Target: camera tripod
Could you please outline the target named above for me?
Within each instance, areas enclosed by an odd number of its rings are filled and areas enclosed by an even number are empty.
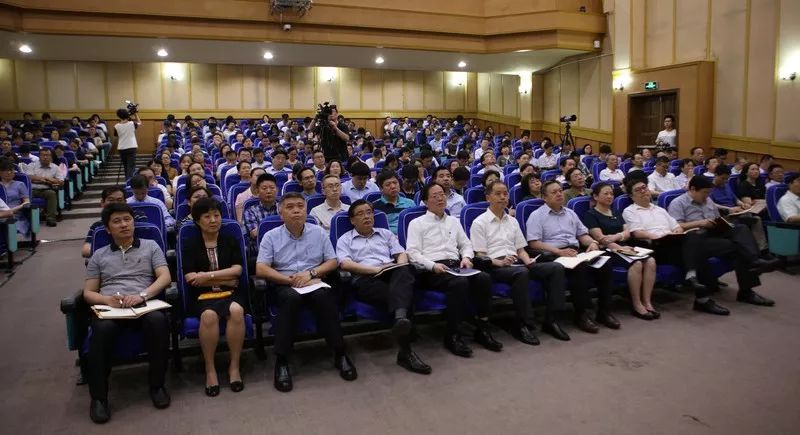
[[[573,145],[571,146],[575,147],[574,138],[571,132],[571,123],[570,121],[566,121],[565,128],[565,132],[563,136],[562,134],[562,146],[568,144]]]

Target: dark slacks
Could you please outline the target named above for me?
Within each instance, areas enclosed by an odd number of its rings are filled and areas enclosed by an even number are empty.
[[[511,285],[511,297],[514,304],[517,322],[526,323],[532,322],[533,318],[529,293],[529,279],[543,281],[547,303],[547,312],[548,316],[554,312],[562,309],[565,302],[565,269],[561,264],[550,262],[552,263],[536,263],[531,268],[511,266],[507,267],[493,268],[489,272],[493,280]]]
[[[58,194],[56,190],[52,189],[32,189],[32,196],[35,198],[40,198],[46,200],[46,217],[47,221],[52,222],[56,221],[58,206]]]
[[[279,356],[286,356],[292,351],[295,333],[299,316],[302,308],[310,307],[314,313],[317,322],[317,326],[329,346],[336,351],[344,351],[344,341],[339,317],[336,293],[333,289],[322,288],[307,294],[301,295],[289,286],[276,286],[274,290],[278,306],[278,311],[275,328],[274,353]]]
[[[602,312],[609,310],[609,306],[612,295],[611,282],[611,262],[607,261],[602,267],[598,269],[591,267],[586,263],[582,263],[573,269],[565,269],[566,275],[568,279],[568,287],[571,293],[572,300],[576,315],[592,307],[592,300],[589,291],[591,287],[596,287],[598,291],[598,310]]]
[[[656,244],[656,259],[658,263],[679,265],[688,270],[696,270],[698,280],[706,286],[706,290],[696,290],[696,298],[707,297],[710,293],[718,288],[717,280],[709,266],[708,261],[710,257],[717,257],[733,263],[738,285],[740,290],[749,290],[761,284],[759,274],[749,272],[749,267],[758,257],[759,252],[758,245],[748,227],[737,223],[727,234],[714,234],[703,230],[690,232],[683,237],[681,241],[660,245]]]
[[[136,158],[137,148],[131,148],[127,149],[119,150],[120,158],[121,159],[126,179],[128,179],[134,175],[135,169],[135,164]]]
[[[106,400],[108,391],[108,379],[112,366],[113,352],[117,336],[123,329],[130,328],[138,329],[142,332],[149,362],[148,381],[151,388],[161,387],[164,383],[167,366],[169,347],[169,327],[166,313],[162,311],[155,311],[146,314],[137,319],[113,320],[105,320],[93,318],[91,322],[92,332],[88,357],[88,371],[87,375],[91,398],[101,400]]]
[[[479,317],[486,317],[490,314],[491,306],[491,277],[485,271],[469,277],[455,276],[445,273],[437,274],[433,272],[426,271],[419,274],[419,281],[422,286],[445,293],[447,307],[445,311],[448,335],[457,333],[458,325],[469,318],[470,302],[475,306],[476,312]]]
[[[411,310],[413,301],[414,275],[410,265],[385,272],[378,277],[366,276],[360,277],[353,283],[356,293],[356,298],[361,301],[393,313],[398,309],[404,309]]]

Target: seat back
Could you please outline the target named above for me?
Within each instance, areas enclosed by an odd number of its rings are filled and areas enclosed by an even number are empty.
[[[149,203],[140,203],[136,202],[134,203],[128,204],[132,209],[141,212],[146,218],[147,222],[155,226],[161,233],[164,244],[166,247],[166,226],[162,209],[158,205]]]
[[[179,222],[191,214],[191,208],[187,202],[183,202],[176,207],[176,216],[175,218],[176,222]],[[229,210],[227,204],[221,201],[216,197],[220,206],[220,214],[223,219],[233,219],[235,218]]]
[[[368,202],[372,203],[378,200],[382,197],[382,193],[380,192],[371,192],[367,194],[366,194],[363,199]]]
[[[164,253],[166,253],[166,244],[159,229],[155,226],[146,222],[135,222],[135,227],[134,231],[135,237],[142,239],[149,239],[155,241]],[[113,239],[104,226],[99,226],[94,231],[92,236],[91,249],[92,254],[97,250],[112,243]]]
[[[523,201],[516,205],[516,218],[524,235],[526,233],[526,222],[530,214],[544,204],[544,200],[536,198]]]
[[[617,213],[621,214],[625,208],[626,208],[634,202],[628,194],[624,194],[615,198],[612,204],[612,209]]]
[[[229,186],[229,188],[227,191],[227,197],[226,195],[229,211],[234,212],[235,210],[235,202],[238,195],[246,190],[250,187],[250,183],[245,182],[241,182]]]
[[[486,201],[485,190],[483,186],[477,186],[466,189],[464,196],[466,204],[471,204]]]
[[[596,160],[595,161],[591,168],[594,182],[595,181],[599,181],[599,175],[601,171],[607,167],[606,163],[602,161]]]
[[[271,230],[280,227],[284,223],[279,215],[270,215],[263,219],[260,223],[258,229],[258,236],[257,240],[260,242],[265,234]],[[307,217],[306,222],[312,224],[316,225],[316,220],[311,217]]]
[[[509,195],[509,199],[510,205],[514,207],[521,202],[524,194],[524,192],[521,185],[515,185],[510,188]]]
[[[335,214],[331,221],[330,239],[335,250],[339,239],[343,235],[354,228],[348,216],[347,212],[342,211]],[[377,228],[389,229],[388,217],[385,213],[376,210],[374,213],[374,227]]]
[[[466,205],[462,210],[460,218],[460,222],[462,227],[466,233],[467,237],[470,237],[471,226],[473,221],[482,214],[488,209],[489,203],[485,201]]]
[[[509,189],[514,188],[512,187],[520,183],[522,178],[521,173],[517,172],[515,173],[510,173],[506,175],[504,179],[505,183]]]
[[[687,192],[683,188],[660,193],[657,200],[657,205],[665,209],[668,209],[670,203],[677,197]]]
[[[766,193],[766,198],[767,209],[770,221],[779,222],[784,222],[778,210],[777,205],[779,200],[788,190],[788,186],[785,184],[779,184],[768,187]]]
[[[579,218],[582,218],[586,212],[590,209],[591,205],[591,197],[587,196],[580,196],[572,199],[567,202],[567,207],[573,210],[577,214]]]
[[[397,232],[399,243],[404,247],[406,247],[406,243],[408,226],[412,220],[423,215],[427,212],[427,208],[423,206],[417,206],[405,209],[401,211],[398,217],[398,234]]]
[[[548,181],[551,180],[555,180],[561,173],[561,171],[557,169],[551,169],[553,170],[548,170],[544,171],[541,175],[541,178],[542,182]]]
[[[162,190],[156,187],[149,186],[148,189],[148,196],[159,200],[163,203],[165,203],[165,197]],[[125,195],[126,199],[133,196],[132,188],[126,185],[125,191]]]

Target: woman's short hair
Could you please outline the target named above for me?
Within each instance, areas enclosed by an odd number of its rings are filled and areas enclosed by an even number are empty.
[[[520,185],[523,195],[521,196],[528,196],[534,194],[530,190],[529,184],[531,179],[538,179],[539,177],[534,173],[530,174],[527,174],[522,177]]]
[[[487,181],[491,175],[495,175],[499,179],[501,174],[497,171],[493,170],[489,170],[484,173],[482,178],[482,182],[481,184],[485,186]]]
[[[127,109],[121,108],[116,111],[116,113],[117,117],[122,120],[129,119],[130,115]]]
[[[192,218],[196,223],[200,218],[201,216],[205,214],[215,210],[221,213],[222,212],[221,207],[218,201],[213,198],[209,197],[207,198],[202,198],[196,201],[193,205],[191,209],[191,214]]]
[[[581,172],[581,170],[579,168],[575,167],[573,167],[566,172],[565,177],[565,182],[569,183],[571,179],[572,174],[577,171],[577,172]]]
[[[606,182],[600,182],[593,185],[592,190],[592,195],[595,196],[599,195],[601,193],[602,189],[606,187],[610,187],[613,191],[614,190],[614,186],[610,183]]]

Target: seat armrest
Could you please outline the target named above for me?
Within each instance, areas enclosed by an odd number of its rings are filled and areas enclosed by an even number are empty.
[[[258,278],[254,276],[251,276],[252,284],[253,282],[252,288],[255,293],[262,294],[266,293],[269,286],[267,281],[262,278]]]
[[[784,222],[766,222],[767,227],[768,226],[773,226],[777,228],[785,229],[789,229],[796,230],[800,231],[800,224]]]
[[[83,303],[83,290],[81,289],[71,296],[65,297],[61,299],[60,305],[60,309],[63,314],[73,313],[77,311],[79,305]]]
[[[176,284],[171,284],[164,292],[164,296],[166,301],[172,305],[175,305],[179,300],[180,296]]]

